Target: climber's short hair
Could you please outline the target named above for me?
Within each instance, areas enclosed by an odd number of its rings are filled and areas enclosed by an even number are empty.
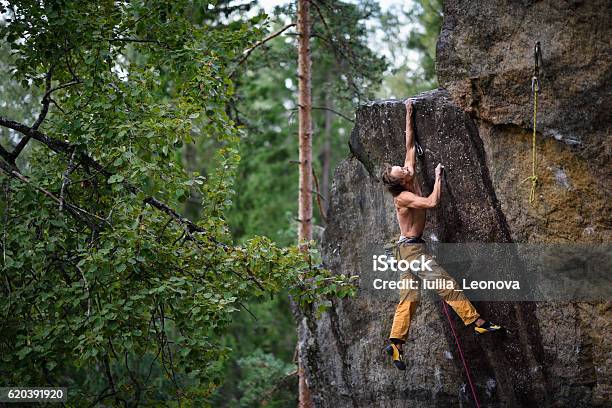
[[[390,193],[391,193],[394,198],[407,189],[404,185],[403,180],[399,179],[395,177],[390,174],[393,166],[388,163],[384,163],[384,167],[381,174],[381,178],[385,186]]]

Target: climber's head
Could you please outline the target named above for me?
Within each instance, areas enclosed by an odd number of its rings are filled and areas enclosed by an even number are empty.
[[[391,194],[395,197],[399,195],[402,191],[410,190],[413,184],[414,174],[409,167],[396,166],[392,166],[386,163],[381,176],[383,182]]]

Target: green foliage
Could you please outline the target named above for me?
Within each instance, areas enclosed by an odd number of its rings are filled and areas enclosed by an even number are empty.
[[[232,349],[231,358],[224,363],[224,382],[215,392],[211,399],[215,407],[239,407],[245,395],[254,395],[250,382],[255,380],[260,384],[257,392],[260,404],[252,403],[248,406],[272,406],[295,407],[297,403],[297,376],[286,376],[286,372],[292,372],[296,369],[293,359],[297,339],[294,320],[290,310],[288,297],[281,295],[269,300],[262,299],[248,304],[248,312],[235,315],[224,339],[224,345]],[[283,369],[281,374],[279,369],[271,369],[271,366]],[[246,360],[251,364],[242,364]]]
[[[436,76],[435,69],[436,46],[442,23],[443,17],[442,11],[443,7],[443,0],[417,0],[415,6],[407,15],[411,21],[417,23],[417,28],[411,31],[408,43],[408,48],[418,50],[421,54],[420,64],[423,70],[423,79],[427,81],[435,81]]]
[[[392,12],[381,15],[377,5],[364,2],[349,4],[333,1],[318,5],[326,24],[322,20],[318,10],[313,8],[314,30],[318,35],[312,39],[313,66],[313,106],[320,107],[328,106],[351,117],[359,100],[371,98],[382,80],[385,84],[378,97],[405,97],[437,86],[432,62],[435,57],[435,46],[441,22],[441,1],[431,3],[433,9],[425,5],[399,13],[401,18]],[[295,36],[283,34],[252,53],[237,78],[235,100],[232,106],[236,119],[246,127],[241,144],[242,160],[238,169],[235,204],[227,215],[233,235],[239,239],[246,239],[256,233],[263,233],[286,245],[295,242],[295,215],[297,211],[297,166],[289,162],[297,160],[297,115],[295,103],[297,96]],[[291,361],[296,332],[289,322],[277,317],[289,315],[289,306],[275,299],[268,302],[248,303],[247,307],[257,316],[257,321],[244,314],[231,325],[228,337],[236,359],[252,357],[254,345],[286,362]],[[313,112],[313,162],[323,197],[329,198],[323,182],[325,141],[328,137],[331,154],[328,178],[339,161],[348,155],[348,137],[353,124],[332,112],[330,129],[326,132],[325,121],[329,112],[317,108]],[[224,366],[226,380],[214,395],[215,406],[235,407],[250,387],[240,380],[245,375],[234,360]],[[392,74],[381,77],[385,67],[368,46],[374,32],[366,30],[366,15],[370,26],[380,20],[385,33],[384,46],[391,51]],[[270,32],[278,31],[295,12],[293,5],[276,9],[271,18]],[[323,290],[333,290],[333,283],[321,278],[309,282]],[[271,388],[279,379],[263,369],[259,375]],[[405,41],[403,27],[399,22],[406,20],[412,25]],[[274,401],[284,401],[282,385],[274,394]],[[315,221],[319,226],[324,224],[315,206]],[[322,310],[330,304],[325,301],[316,306]],[[273,344],[259,344],[262,339],[274,340]],[[408,54],[417,57],[411,65],[407,59]],[[295,401],[288,401],[284,406],[296,406]],[[270,332],[272,327],[285,329]]]
[[[0,114],[20,122],[33,123],[36,119],[39,110],[41,93],[34,89],[29,89],[23,88],[19,81],[11,80],[14,61],[14,57],[10,52],[10,45],[3,41],[0,45],[0,76]],[[0,143],[5,146],[10,144],[11,142],[19,139],[17,133],[9,129],[0,127]],[[28,148],[20,156],[18,161],[20,165],[27,167],[27,162]]]
[[[410,6],[395,6],[383,15],[380,21],[380,27],[384,34],[382,41],[387,45],[393,65],[391,75],[387,75],[379,92],[379,97],[389,97],[402,98],[438,87],[435,69],[436,46],[443,19],[443,0],[414,0]]]
[[[70,143],[68,148],[54,152],[38,141],[31,141],[15,163],[28,182],[0,173],[1,260],[0,291],[0,385],[31,384],[68,385],[75,406],[99,401],[107,405],[181,403],[196,406],[295,406],[295,376],[291,377],[295,332],[286,296],[288,291],[302,308],[315,303],[318,314],[329,307],[331,296],[349,296],[355,292],[348,279],[311,267],[320,261],[306,258],[294,248],[282,248],[257,235],[267,235],[282,246],[294,244],[297,193],[297,146],[295,36],[289,31],[253,51],[246,63],[236,66],[244,50],[294,17],[294,3],[269,16],[245,17],[253,3],[175,1],[95,2],[34,2],[18,0],[3,4],[6,19],[0,27],[1,51],[0,116],[31,125],[39,114],[41,96],[54,87],[48,115],[39,129],[48,137]],[[404,97],[435,86],[435,45],[441,22],[441,0],[419,0],[415,9],[381,15],[377,3],[332,1],[313,5],[313,106],[330,108],[351,117],[357,103],[373,96],[386,68],[384,61],[367,47],[371,35],[364,21],[381,19],[394,69],[378,95]],[[330,111],[314,109],[314,164],[323,197],[328,199],[329,179],[338,161],[348,154],[347,141],[353,123]],[[0,144],[12,150],[23,135],[0,126]],[[183,209],[189,220],[151,205],[151,196],[173,209]],[[83,163],[84,154],[104,167],[104,172]],[[403,41],[403,22],[410,24],[409,36]],[[63,198],[63,208],[46,193]],[[324,224],[315,206],[316,224]]]
[[[297,56],[295,36],[287,34],[276,38],[251,54],[236,79],[236,100],[232,105],[236,116],[245,127],[245,135],[242,141],[242,157],[236,187],[238,193],[228,217],[234,236],[241,240],[260,232],[285,245],[293,243],[297,237],[292,224],[297,212],[298,181],[298,167],[295,163],[298,157],[297,118]],[[373,97],[373,92],[381,81],[387,63],[367,47],[368,32],[365,21],[367,17],[375,18],[380,12],[378,4],[369,2],[348,3],[341,1],[331,1],[312,9],[313,32],[318,33],[311,39],[313,99],[313,165],[318,178],[324,212],[329,193],[331,175],[338,162],[348,155],[348,137],[352,127],[351,122],[331,111],[322,108],[328,108],[352,118],[357,104]],[[295,3],[284,7],[277,7],[270,19],[270,33],[280,29],[295,15]],[[316,224],[325,225],[316,206],[314,212]],[[324,128],[326,119],[330,121],[329,129]],[[327,148],[330,156],[326,158],[324,153]]]
[[[295,76],[297,56],[295,38],[290,30],[252,52],[236,77],[236,100],[231,106],[237,121],[244,125],[245,132],[241,142],[241,160],[235,186],[234,206],[227,215],[233,235],[240,241],[262,233],[287,246],[296,241],[297,188],[298,166],[291,161],[297,161],[297,80]],[[327,106],[352,118],[356,102],[371,97],[385,65],[366,45],[367,37],[364,16],[378,14],[377,5],[364,3],[356,5],[333,1],[319,7],[326,24],[313,8],[314,29],[324,38],[312,38],[313,68],[313,106]],[[296,336],[288,302],[280,302],[276,296],[272,301],[246,303],[258,320],[244,313],[231,324],[226,340],[233,350],[232,359],[224,364],[225,381],[212,398],[216,407],[236,407],[250,391],[250,383],[241,379],[248,376],[243,366],[236,364],[237,359],[252,359],[257,347],[288,365],[292,362]],[[316,108],[313,113],[314,138],[313,161],[322,195],[329,200],[329,180],[336,164],[348,154],[348,136],[353,124],[334,113]],[[273,406],[295,407],[296,403],[297,377],[279,378],[273,371],[261,369],[256,377],[265,384],[266,391],[258,392],[261,403],[249,406]],[[276,9],[271,18],[269,33],[282,28],[288,19],[293,19],[295,9],[291,6]],[[306,284],[325,290],[333,287],[333,282],[312,279]],[[324,183],[324,151],[327,138],[330,154],[327,170],[328,184]],[[315,206],[316,224],[324,224]],[[330,305],[325,302],[316,306],[321,311]],[[325,121],[331,118],[331,126],[326,130]]]
[[[69,400],[78,406],[96,402],[114,405],[167,401],[206,405],[213,390],[221,381],[221,364],[231,350],[221,341],[235,313],[246,301],[288,289],[299,304],[304,305],[330,293],[330,287],[316,284],[330,278],[340,292],[352,291],[346,279],[311,267],[310,259],[294,247],[280,248],[267,238],[255,236],[235,246],[225,217],[234,198],[241,132],[226,111],[235,90],[228,69],[244,49],[261,35],[260,17],[224,24],[203,24],[211,16],[206,2],[154,2],[145,0],[127,3],[106,1],[38,2],[14,1],[0,11],[9,15],[0,35],[10,46],[14,60],[9,61],[15,80],[32,95],[46,94],[50,108],[24,166],[1,172],[2,266],[0,308],[0,385],[57,384],[70,388]],[[187,169],[181,156],[184,146],[196,142],[209,148],[206,174]],[[188,221],[173,210],[196,198],[201,209],[197,218]],[[269,361],[271,373],[285,370]],[[1,125],[12,126],[3,117]]]
[[[246,408],[261,405],[268,407],[278,407],[287,406],[291,403],[295,407],[295,392],[293,395],[286,393],[280,398],[277,396],[270,404],[270,398],[276,390],[276,385],[285,382],[287,378],[291,378],[291,374],[295,375],[295,364],[287,364],[277,358],[273,355],[264,353],[260,350],[256,350],[255,352],[247,357],[238,360],[243,376],[239,384],[240,389],[245,390],[245,394],[240,398],[238,406]]]

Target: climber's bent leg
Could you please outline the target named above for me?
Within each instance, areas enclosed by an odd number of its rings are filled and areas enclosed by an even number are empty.
[[[437,290],[438,294],[443,298],[446,303],[450,305],[457,314],[463,321],[465,325],[475,323],[475,329],[476,334],[481,334],[505,330],[502,326],[482,319],[474,306],[459,288],[457,283],[446,271],[431,258],[430,266],[431,270],[418,275],[424,279],[435,281],[437,279],[444,282],[444,284],[440,284]]]
[[[431,257],[427,256],[431,260],[429,264],[430,270],[419,272],[419,277],[437,283],[437,292],[444,300],[448,304],[449,304],[466,325],[476,322],[480,316],[476,309],[463,292],[455,280]]]

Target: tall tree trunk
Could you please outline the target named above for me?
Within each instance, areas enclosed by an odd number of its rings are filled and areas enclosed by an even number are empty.
[[[309,0],[298,0],[297,14],[298,48],[298,61],[299,123],[298,127],[299,139],[299,204],[298,215],[299,219],[298,236],[298,242],[304,252],[308,250],[307,242],[312,239],[312,199],[311,195],[312,187],[312,134],[311,111],[311,67],[309,39],[310,35]],[[299,398],[299,408],[311,408],[313,404],[304,371],[304,365],[301,357],[302,353],[298,352]]]
[[[298,238],[300,245],[311,239],[312,235],[312,134],[311,107],[311,68],[309,38],[310,34],[309,0],[298,0],[298,18],[297,29],[299,34],[298,53],[299,129],[299,160],[300,164],[299,179],[299,216]]]

